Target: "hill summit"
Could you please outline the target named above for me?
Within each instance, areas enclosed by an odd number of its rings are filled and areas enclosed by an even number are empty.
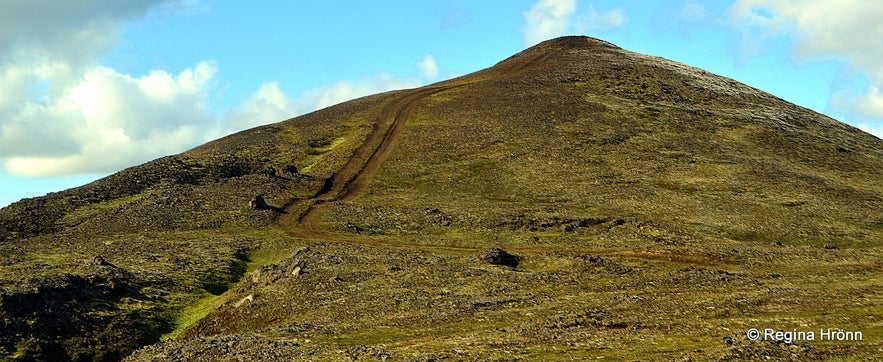
[[[0,210],[0,356],[13,359],[169,361],[186,360],[282,359],[545,360],[614,356],[625,359],[692,358],[727,360],[775,358],[819,359],[879,354],[879,341],[870,336],[883,328],[883,297],[878,293],[883,256],[883,140],[736,81],[666,59],[635,53],[591,37],[564,37],[543,42],[481,71],[419,88],[377,94],[222,138],[178,155],[161,158],[77,188],[18,202]],[[813,332],[814,340],[750,339],[751,329]],[[829,327],[864,335],[860,340],[822,341],[819,333]]]

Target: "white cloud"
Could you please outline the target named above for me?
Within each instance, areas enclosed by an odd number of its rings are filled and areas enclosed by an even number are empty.
[[[528,11],[522,14],[527,22],[524,32],[524,40],[525,48],[546,40],[571,33],[602,32],[624,29],[628,21],[627,13],[622,7],[599,12],[590,3],[588,11],[584,14],[577,13],[577,4],[575,0],[541,0]]]
[[[625,10],[621,8],[617,8],[602,12],[597,12],[592,5],[590,6],[588,16],[584,23],[579,24],[576,26],[590,30],[608,31],[623,27],[627,20],[627,16]]]
[[[281,90],[277,82],[271,82],[263,84],[245,101],[237,108],[227,113],[223,118],[223,126],[227,133],[231,133],[237,131],[290,118],[300,113],[296,106]]]
[[[96,0],[88,2],[61,2],[45,0],[33,0],[26,2],[0,2],[0,152],[0,168],[4,173],[32,177],[50,177],[111,172],[164,155],[177,153],[204,142],[242,129],[278,121],[354,98],[388,90],[415,87],[438,76],[439,68],[433,56],[428,55],[417,63],[417,75],[406,79],[382,73],[354,81],[344,80],[305,92],[293,98],[285,95],[277,82],[265,82],[242,104],[223,114],[210,109],[209,103],[216,84],[219,65],[209,61],[201,62],[176,74],[163,70],[153,70],[144,75],[134,76],[100,64],[98,58],[113,45],[122,23],[141,16],[151,9],[174,12],[200,5],[193,0],[161,1],[135,0],[122,2],[117,0]]]
[[[432,55],[426,55],[423,60],[422,60],[416,64],[422,76],[428,79],[434,79],[438,76],[439,70],[438,66],[435,59]]]
[[[856,99],[855,106],[856,110],[862,114],[874,119],[883,120],[883,93],[877,85],[868,86],[867,92]],[[883,128],[883,123],[879,126]]]
[[[40,177],[110,172],[158,157],[179,152],[214,138],[247,128],[279,121],[359,97],[395,89],[412,88],[422,85],[419,78],[399,78],[387,73],[381,73],[355,81],[345,80],[307,91],[294,98],[285,95],[276,82],[263,83],[252,95],[236,108],[221,116],[210,113],[206,105],[218,66],[211,62],[203,62],[174,76],[158,69],[138,79],[103,66],[97,66],[87,71],[77,84],[65,87],[69,91],[48,103],[30,101],[27,106],[17,112],[11,122],[0,124],[0,159],[5,172],[21,176]],[[425,68],[427,64],[435,65],[431,56],[420,62],[421,77],[437,74],[437,68]]]
[[[0,129],[0,151],[5,172],[25,176],[52,176],[107,172],[115,170],[193,146],[213,136],[214,118],[206,109],[207,91],[213,81],[217,66],[209,62],[203,62],[174,76],[162,71],[154,71],[140,78],[134,78],[107,67],[97,66],[90,69],[74,84],[65,85],[66,93],[48,102],[30,102],[9,122],[5,122]]]
[[[392,90],[420,87],[425,80],[433,80],[439,75],[439,67],[433,55],[427,55],[415,64],[420,75],[413,77],[397,77],[388,73],[380,73],[362,78],[358,80],[341,80],[326,86],[308,90],[294,97],[290,97],[281,90],[277,82],[264,83],[260,88],[238,107],[224,115],[221,123],[224,133],[230,133],[247,128],[280,121],[357,98]]]
[[[206,137],[200,129],[211,120],[205,109],[205,93],[217,68],[213,63],[202,63],[175,76],[157,70],[137,79],[98,64],[97,59],[114,45],[122,23],[145,15],[152,8],[174,5],[178,1],[133,0],[129,1],[97,0],[82,2],[30,0],[0,2],[0,94],[0,160],[5,172],[30,176],[64,175],[111,171],[187,146]]]
[[[566,34],[567,31],[571,24],[571,15],[576,9],[576,0],[541,0],[523,15],[527,22],[524,35],[525,46],[531,46],[548,39]]]
[[[0,1],[0,67],[27,61],[31,63],[57,62],[61,61],[75,68],[93,63],[95,56],[108,50],[118,38],[120,23],[144,16],[149,9],[175,5],[179,0],[131,0],[125,1],[111,0],[69,1],[43,0],[30,0],[26,1]]]
[[[871,82],[862,95],[850,95],[842,89],[832,97],[831,105],[859,118],[867,120],[865,124],[880,124],[883,120],[883,95],[880,91],[883,85],[883,41],[883,3],[879,1],[851,0],[808,0],[799,2],[782,0],[738,0],[728,10],[730,22],[743,33],[742,47],[743,55],[750,56],[760,52],[765,41],[774,37],[791,36],[796,42],[796,56],[802,59],[817,57],[836,57],[846,59],[854,72],[866,76]]]

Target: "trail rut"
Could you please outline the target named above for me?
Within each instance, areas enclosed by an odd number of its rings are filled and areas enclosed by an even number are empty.
[[[319,192],[311,198],[296,200],[283,208],[285,213],[280,214],[276,220],[278,225],[292,236],[326,240],[339,238],[321,230],[321,214],[331,202],[353,200],[367,189],[371,178],[383,162],[393,146],[397,137],[402,133],[409,114],[415,103],[424,98],[463,85],[446,85],[421,88],[397,96],[384,107],[367,138],[354,152],[352,156],[341,169],[333,173]]]
[[[306,239],[360,244],[396,248],[404,248],[410,245],[383,241],[359,235],[326,232],[321,229],[322,213],[335,201],[349,201],[358,197],[368,188],[371,178],[383,163],[398,138],[405,128],[409,114],[419,101],[436,94],[475,83],[476,82],[459,82],[461,83],[438,84],[410,90],[396,96],[386,104],[378,116],[373,128],[361,145],[356,148],[349,160],[326,181],[324,186],[314,196],[304,199],[294,200],[284,207],[284,212],[277,215],[276,224],[285,232],[294,237]],[[685,253],[673,255],[666,251],[652,250],[599,250],[591,248],[570,251],[602,255],[653,260],[664,260],[689,264],[712,265],[721,264],[721,260],[707,255]],[[537,66],[550,58],[550,54],[543,54],[500,74],[501,77],[511,77],[525,71],[532,66]],[[427,245],[420,245],[424,249],[470,252],[481,251],[482,247]],[[508,248],[513,252],[523,252],[528,253],[562,251],[557,249],[537,247],[527,248]]]

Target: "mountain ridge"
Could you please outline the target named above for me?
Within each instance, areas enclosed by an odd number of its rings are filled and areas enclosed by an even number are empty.
[[[367,96],[281,122],[236,133],[185,152],[145,163],[82,187],[16,203],[0,211],[1,310],[23,307],[16,301],[41,295],[31,285],[92,290],[103,304],[80,303],[76,313],[96,317],[77,321],[86,335],[53,336],[40,331],[37,314],[0,314],[16,333],[0,334],[0,355],[116,360],[164,335],[173,339],[137,351],[129,360],[225,359],[238,352],[255,358],[320,356],[324,359],[393,357],[457,359],[558,358],[607,355],[617,349],[624,358],[789,358],[790,353],[813,359],[874,353],[874,341],[852,345],[802,344],[795,350],[743,338],[752,319],[774,326],[783,318],[818,327],[835,323],[872,331],[881,329],[880,298],[871,292],[878,284],[883,233],[883,141],[859,130],[740,83],[680,63],[627,51],[598,39],[565,36],[536,45],[483,70],[427,86]],[[97,332],[113,324],[124,326],[133,336]],[[132,325],[140,316],[150,316],[148,325]],[[251,203],[259,195],[266,205]]]

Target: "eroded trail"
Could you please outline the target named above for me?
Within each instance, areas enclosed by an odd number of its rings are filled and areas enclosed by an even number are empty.
[[[362,194],[367,188],[371,178],[380,166],[392,148],[397,137],[402,133],[409,114],[415,103],[428,96],[461,86],[462,85],[444,85],[413,90],[398,96],[392,100],[384,107],[367,138],[354,152],[352,156],[343,167],[334,173],[325,183],[324,187],[313,197],[296,201],[286,206],[284,214],[279,215],[277,222],[287,233],[296,237],[326,240],[340,240],[341,237],[321,231],[321,214],[332,202],[352,200]]]
[[[482,81],[487,79],[476,78],[471,81],[432,85],[407,91],[391,100],[383,109],[366,139],[355,151],[345,165],[326,180],[323,188],[314,197],[293,201],[284,207],[285,212],[277,216],[276,223],[288,234],[297,237],[323,240],[352,241],[367,244],[377,244],[376,241],[364,238],[357,240],[321,231],[321,214],[332,202],[352,200],[362,194],[367,188],[371,178],[383,162],[386,156],[391,150],[396,139],[403,131],[409,114],[414,105],[425,98],[438,93]],[[532,66],[537,66],[550,58],[551,53],[543,53],[511,68],[504,70],[497,74],[498,78],[514,77],[526,71]]]
[[[475,83],[474,82],[442,84],[406,91],[390,100],[381,111],[371,131],[361,145],[355,149],[351,157],[342,168],[332,174],[320,191],[312,197],[293,201],[284,207],[285,212],[277,215],[276,224],[289,235],[299,238],[322,241],[343,242],[394,248],[407,248],[408,244],[390,242],[355,234],[337,233],[323,231],[321,225],[323,212],[336,201],[350,201],[360,196],[368,188],[371,178],[381,166],[405,127],[411,111],[421,100],[436,94]],[[576,248],[569,251],[656,261],[660,260],[693,265],[718,265],[724,262],[718,258],[700,253],[674,253],[663,250],[599,250],[595,248]],[[546,61],[551,54],[544,54],[499,74],[500,78],[515,76],[532,66]],[[481,247],[442,245],[421,245],[420,248],[425,249],[471,252],[481,251]],[[536,253],[540,252],[561,251],[557,248],[531,247],[507,249],[514,252]]]

